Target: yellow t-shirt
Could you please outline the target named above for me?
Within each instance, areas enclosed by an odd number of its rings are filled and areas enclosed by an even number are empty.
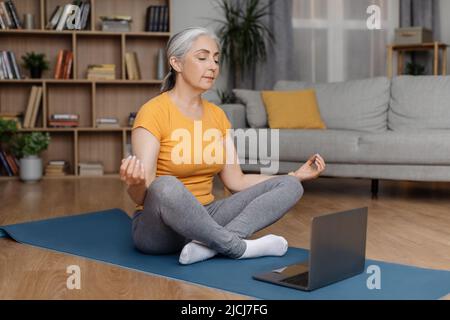
[[[227,129],[232,127],[223,109],[206,100],[202,99],[203,112],[201,120],[194,120],[184,115],[173,102],[168,93],[164,92],[150,100],[139,109],[134,122],[133,128],[142,127],[146,129],[160,141],[160,151],[157,161],[156,177],[167,175],[176,176],[184,185],[198,200],[203,205],[211,203],[214,199],[212,192],[213,176],[223,169],[226,157],[223,141]],[[141,210],[143,206],[136,206],[136,210]]]

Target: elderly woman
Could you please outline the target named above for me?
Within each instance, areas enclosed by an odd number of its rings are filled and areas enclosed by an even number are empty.
[[[208,259],[219,253],[234,259],[240,259],[264,256],[283,256],[288,248],[288,242],[283,237],[271,234],[257,239],[247,240],[252,234],[276,222],[297,203],[304,193],[301,181],[317,178],[325,168],[325,162],[317,153],[297,170],[286,175],[242,174],[232,137],[228,131],[231,125],[222,109],[202,98],[202,94],[212,87],[219,74],[219,42],[214,34],[203,28],[188,28],[172,36],[167,45],[167,57],[171,68],[163,82],[160,94],[143,105],[138,112],[132,131],[132,145],[135,155],[122,160],[120,175],[127,186],[128,193],[137,206],[133,217],[132,232],[134,243],[137,249],[147,254],[166,254],[181,251],[179,259],[180,264],[189,264]],[[214,146],[222,149],[227,161],[207,161],[201,156],[209,144],[203,138],[205,132],[214,132],[220,143]],[[232,191],[232,195],[224,199],[216,200],[212,194],[213,176],[219,175],[225,186]],[[191,141],[184,141],[188,149],[180,156],[180,141],[175,138],[180,133],[187,133]]]

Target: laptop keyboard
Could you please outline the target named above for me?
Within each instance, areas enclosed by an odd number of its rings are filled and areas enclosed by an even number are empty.
[[[308,283],[308,280],[309,272],[305,272],[300,274],[283,279],[281,282],[289,283],[290,284],[297,285],[305,287],[307,287]]]

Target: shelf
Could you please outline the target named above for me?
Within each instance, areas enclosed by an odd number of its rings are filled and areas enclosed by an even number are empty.
[[[111,128],[100,128],[82,127],[78,127],[76,128],[22,128],[17,130],[20,132],[76,132],[74,131],[83,132],[99,132],[118,131],[131,131],[132,129],[131,127]]]
[[[105,80],[83,79],[67,79],[63,80],[59,79],[23,79],[19,80],[0,80],[0,84],[3,83],[21,83],[28,84],[26,83],[32,84],[55,83],[63,83],[71,84],[86,83],[109,84],[151,84],[158,85],[162,84],[162,80],[127,80],[123,79],[113,80]]]
[[[78,133],[78,163],[83,162],[98,162],[102,163],[104,172],[106,174],[114,173],[119,170],[123,153],[123,147],[122,132],[117,131],[115,132],[99,132],[95,134],[90,134],[85,131]]]
[[[59,31],[53,30],[31,29],[11,29],[7,30],[0,30],[0,34],[8,34],[43,35],[71,35],[94,36],[113,36],[120,37],[123,35],[126,37],[156,37],[167,38],[171,36],[170,32],[122,32],[90,31],[92,30],[67,30]]]
[[[122,157],[130,151],[132,128],[127,125],[130,112],[137,112],[143,104],[159,94],[162,80],[156,79],[157,55],[160,49],[164,49],[171,34],[170,32],[145,32],[146,12],[149,6],[168,5],[170,14],[172,0],[91,0],[91,11],[86,30],[44,30],[56,6],[71,2],[66,0],[17,0],[15,3],[21,18],[25,12],[33,14],[35,21],[35,29],[30,30],[24,29],[0,30],[0,51],[13,51],[25,80],[0,80],[0,113],[25,114],[32,86],[42,86],[43,94],[35,128],[20,128],[18,132],[49,132],[51,137],[49,148],[41,154],[44,164],[50,160],[64,159],[71,164],[68,176],[43,176],[43,179],[57,179],[117,177]],[[26,52],[44,53],[49,63],[49,70],[44,72],[41,79],[32,79],[27,71],[21,65],[21,58]],[[133,18],[130,32],[102,32],[99,17],[107,15],[129,15]],[[59,50],[68,50],[73,52],[73,61],[70,79],[53,79]],[[115,80],[86,79],[86,72],[89,64],[111,64],[116,64]],[[79,114],[79,127],[48,127],[50,116],[56,113]],[[105,175],[101,176],[79,177],[77,165],[81,162],[103,162]],[[141,80],[127,80],[125,57],[126,52],[136,52],[141,73]],[[96,119],[103,117],[116,117],[119,121],[120,128],[96,128]],[[19,179],[19,177],[10,177],[0,176],[0,180]]]

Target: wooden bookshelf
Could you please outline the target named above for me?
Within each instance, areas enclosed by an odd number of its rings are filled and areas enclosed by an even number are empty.
[[[128,124],[128,116],[130,112],[137,112],[141,105],[158,94],[162,81],[156,79],[157,52],[160,48],[164,48],[170,36],[171,24],[169,17],[169,32],[145,32],[146,8],[152,5],[167,5],[171,13],[171,0],[90,0],[91,6],[90,16],[86,30],[46,30],[45,27],[56,5],[71,4],[72,0],[16,0],[14,2],[21,19],[24,13],[34,13],[36,30],[22,29],[0,30],[0,49],[14,52],[17,62],[21,63],[21,56],[30,51],[45,54],[50,63],[50,69],[44,72],[41,79],[31,79],[22,66],[21,71],[27,78],[20,80],[0,80],[0,113],[25,112],[32,85],[39,85],[43,87],[43,98],[40,112],[37,118],[36,128],[22,128],[19,132],[49,132],[51,137],[49,148],[41,154],[44,166],[51,160],[66,160],[69,164],[70,170],[65,177],[44,177],[44,179],[79,178],[78,167],[79,162],[103,162],[105,177],[117,177],[121,160],[127,153],[127,144],[131,143],[131,129]],[[130,32],[102,32],[99,17],[105,15],[129,15],[133,19]],[[70,79],[54,79],[56,60],[59,50],[71,50],[74,55],[72,70]],[[116,80],[95,80],[87,79],[86,73],[88,64],[116,64]],[[80,115],[78,128],[52,128],[48,126],[48,119],[52,113],[76,113]],[[133,51],[137,53],[142,80],[126,80],[125,52]],[[115,117],[119,119],[120,128],[96,128],[96,119],[100,117]],[[9,180],[19,178],[0,176],[0,179]]]

